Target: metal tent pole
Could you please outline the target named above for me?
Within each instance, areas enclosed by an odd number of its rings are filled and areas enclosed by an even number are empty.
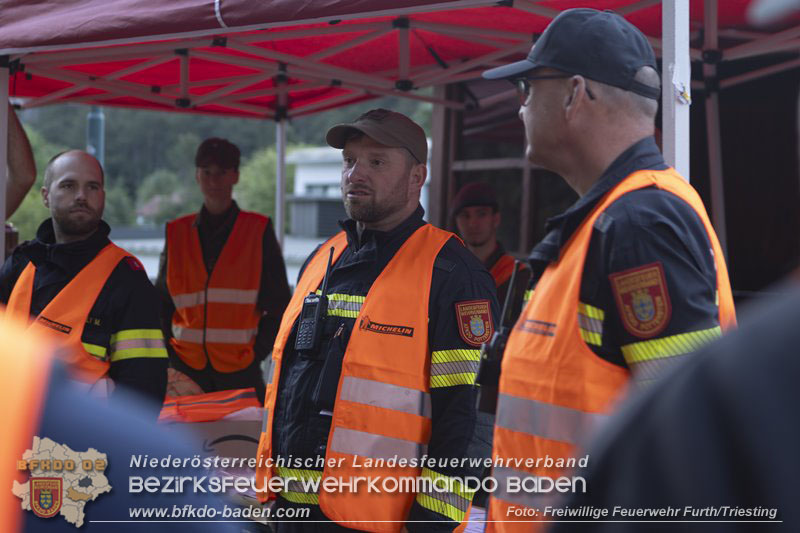
[[[689,161],[689,105],[691,101],[691,65],[689,47],[689,0],[662,1],[662,128],[663,150],[666,162],[673,167],[689,181]]]
[[[723,58],[718,48],[718,0],[704,0],[704,26],[705,30],[704,45],[704,57],[703,72],[706,83],[705,107],[711,199],[712,220],[723,252],[727,260],[727,245],[723,169],[722,163],[719,103],[719,88],[716,64]]]

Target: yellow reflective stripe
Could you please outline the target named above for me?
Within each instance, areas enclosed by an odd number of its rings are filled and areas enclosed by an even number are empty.
[[[602,336],[598,333],[589,331],[579,327],[580,333],[582,338],[586,343],[598,346],[602,346]]]
[[[662,338],[643,341],[622,346],[621,350],[628,364],[634,364],[646,361],[684,354],[698,349],[707,343],[721,336],[721,328],[718,326],[713,328],[680,334]]]
[[[279,477],[285,478],[308,479],[321,479],[322,475],[322,471],[302,469],[298,469],[281,467],[276,467],[276,471]]]
[[[578,312],[590,318],[599,319],[601,322],[604,318],[604,311],[601,309],[584,303],[579,301],[578,306]]]
[[[529,289],[524,292],[523,298],[523,302],[527,303],[527,302],[531,300],[534,291],[533,289]]]
[[[306,486],[303,485],[303,480],[320,480],[322,476],[322,471],[276,467],[276,471],[278,476],[287,480],[286,489],[280,493],[280,496],[289,501],[295,503],[313,505],[319,505],[319,497],[317,493],[306,491]],[[310,486],[307,488],[314,488]]]
[[[365,303],[365,296],[350,295],[338,293],[328,294],[328,299],[334,301],[339,301],[355,303]]]
[[[163,340],[163,332],[159,329],[130,329],[119,331],[111,335],[111,354],[110,359],[112,362],[135,358],[167,358],[168,356]]]
[[[338,301],[356,303],[365,303],[365,296],[352,295],[341,293],[332,293],[328,295],[328,301]],[[321,296],[321,290],[317,289],[314,293]]]
[[[163,339],[163,332],[159,329],[130,329],[126,330],[121,330],[111,335],[110,343],[126,340],[141,339]]]
[[[120,350],[113,352],[110,359],[113,362],[127,359],[138,358],[167,358],[168,356],[166,349],[162,347],[163,348],[136,348]]]
[[[480,361],[480,350],[476,349],[455,349],[451,350],[433,351],[431,355],[431,360],[433,364],[450,362],[469,361]]]
[[[480,351],[476,349],[453,349],[449,350],[434,351],[431,355],[430,382],[430,388],[437,388],[461,385],[473,385],[480,365]]]
[[[435,480],[443,480],[444,483],[438,486],[445,486],[454,490],[448,492],[455,494],[466,500],[471,501],[476,491],[464,486],[457,478],[444,475],[432,470],[428,468],[423,468],[421,474],[424,477],[428,477],[434,480],[434,484],[438,482]]]
[[[106,355],[107,351],[107,347],[92,344],[83,342],[82,344],[85,351],[91,355],[99,358],[104,359]]]
[[[319,498],[318,494],[308,493],[296,492],[282,491],[279,496],[293,503],[311,505],[319,505]]]
[[[447,503],[438,500],[424,493],[418,493],[415,500],[424,508],[445,516],[456,522],[460,523],[464,519],[465,513],[457,508]]]
[[[476,373],[460,373],[458,374],[454,374],[431,376],[430,383],[430,388],[437,388],[461,385],[472,385],[475,383]]]

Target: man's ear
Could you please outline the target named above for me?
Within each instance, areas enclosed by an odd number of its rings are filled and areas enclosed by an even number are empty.
[[[42,186],[40,190],[44,206],[48,208],[49,208],[49,191],[46,187]]]
[[[576,74],[569,79],[569,91],[565,97],[564,102],[564,110],[567,121],[568,120],[572,119],[584,101],[585,91],[585,77]]]
[[[410,177],[410,184],[414,190],[421,190],[425,182],[427,175],[427,165],[419,163],[413,166],[411,170]]]

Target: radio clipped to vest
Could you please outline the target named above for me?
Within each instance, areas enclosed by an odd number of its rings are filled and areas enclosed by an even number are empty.
[[[482,345],[480,356],[480,364],[475,383],[480,386],[478,398],[478,409],[484,412],[494,414],[496,410],[497,398],[502,359],[508,338],[516,318],[513,311],[518,307],[525,291],[517,288],[521,286],[527,287],[531,276],[530,269],[519,269],[520,261],[516,259],[507,290],[502,310],[500,327],[494,333],[489,342]]]
[[[294,348],[301,356],[311,359],[319,358],[319,349],[321,334],[328,309],[327,286],[331,271],[334,248],[331,246],[326,271],[322,283],[321,294],[311,293],[304,298],[298,325]]]

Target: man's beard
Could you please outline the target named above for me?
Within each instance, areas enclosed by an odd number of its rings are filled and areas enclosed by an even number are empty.
[[[471,239],[463,238],[464,242],[469,246],[477,248],[482,246],[486,244],[491,240],[492,237],[491,234],[485,237],[481,238],[475,238]]]
[[[77,236],[87,235],[95,231],[99,225],[102,215],[92,210],[93,217],[81,220],[69,217],[69,213],[63,216],[59,214],[53,214],[53,220],[58,225],[59,229],[64,235]]]
[[[344,202],[344,206],[348,217],[358,222],[367,223],[372,223],[381,221],[404,207],[408,200],[408,191],[401,183],[401,186],[394,190],[386,199],[382,204],[378,205],[374,195],[370,196],[368,202],[364,202],[363,200],[354,202],[345,195]]]

